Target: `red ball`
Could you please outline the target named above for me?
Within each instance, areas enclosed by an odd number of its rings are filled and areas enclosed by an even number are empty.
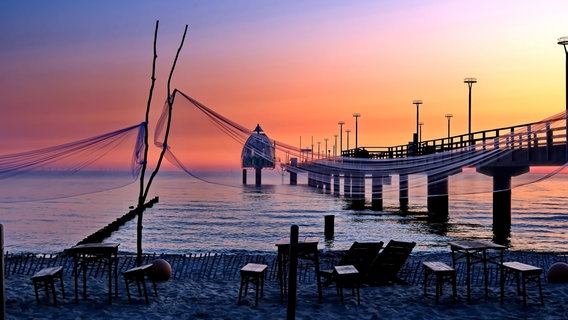
[[[169,280],[172,274],[172,270],[171,266],[166,260],[162,259],[157,259],[152,262],[152,267],[149,273],[148,274],[149,278],[154,281],[165,281]]]
[[[568,282],[568,264],[563,262],[557,262],[553,264],[552,264],[550,268],[548,269],[547,276],[548,282],[553,283],[564,283]]]

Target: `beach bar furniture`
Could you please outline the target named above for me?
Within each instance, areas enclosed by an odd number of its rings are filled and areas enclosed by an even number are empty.
[[[249,283],[255,284],[255,305],[258,305],[259,293],[262,298],[264,291],[264,286],[265,272],[268,266],[264,264],[248,263],[240,270],[241,279],[239,292],[238,303],[241,304],[241,298],[243,295],[243,286],[244,288],[244,296],[246,296],[248,291],[248,287]]]
[[[456,270],[450,266],[442,262],[436,261],[429,261],[427,262],[423,262],[424,270],[424,296],[427,296],[427,291],[428,279],[430,275],[434,275],[436,279],[435,278],[436,290],[436,303],[440,302],[439,301],[439,297],[443,291],[443,287],[444,283],[449,283],[452,287],[452,292],[454,303],[456,300],[457,293],[456,284]]]
[[[398,277],[398,274],[406,262],[416,244],[415,242],[409,242],[393,240],[390,240],[384,248],[373,260],[368,270],[367,274],[364,275],[363,282],[373,285],[385,285],[395,283],[406,283]]]
[[[59,279],[61,288],[62,296],[63,300],[65,298],[64,287],[62,273],[63,268],[60,266],[56,267],[51,267],[42,269],[36,273],[31,277],[34,287],[35,295],[37,304],[41,303],[40,302],[39,297],[39,290],[45,288],[46,295],[49,301],[49,290],[51,290],[53,297],[54,305],[57,305],[57,298],[55,288],[55,279]]]
[[[503,267],[501,279],[501,303],[505,302],[504,301],[504,290],[506,278],[509,274],[514,274],[516,279],[517,291],[518,295],[522,295],[524,305],[527,306],[526,289],[526,285],[531,282],[536,284],[538,287],[540,296],[541,304],[544,305],[544,301],[542,291],[541,280],[541,276],[544,269],[534,266],[518,262],[503,262]]]
[[[335,282],[336,280],[337,290],[342,304],[344,304],[344,300],[343,289],[346,287],[351,287],[353,295],[356,291],[357,297],[357,304],[360,305],[360,286],[359,271],[352,265],[342,265],[340,266],[335,266],[334,269],[336,277]]]
[[[300,237],[298,240],[298,259],[308,260],[313,263],[315,270],[319,302],[322,303],[322,292],[321,279],[317,275],[320,269],[318,248],[319,238],[317,237]],[[276,244],[278,250],[277,261],[277,272],[280,289],[281,302],[284,302],[284,297],[287,293],[287,277],[288,271],[287,269],[290,246],[290,239],[284,238],[279,240]]]
[[[65,250],[66,254],[73,256],[74,266],[75,303],[78,304],[78,281],[79,273],[82,272],[83,284],[83,298],[86,299],[87,295],[87,287],[86,283],[87,269],[88,265],[94,265],[101,264],[106,265],[108,274],[108,292],[109,304],[112,304],[112,280],[114,276],[115,290],[115,296],[118,297],[118,243],[90,243],[86,244],[77,245]]]
[[[122,273],[125,281],[126,289],[129,302],[131,304],[131,296],[129,288],[131,284],[135,283],[137,287],[140,296],[143,290],[144,295],[146,304],[149,304],[149,300],[146,285],[146,278],[152,282],[155,296],[157,297],[158,295],[156,286],[156,282],[149,277],[149,272],[153,266],[153,264],[147,264],[142,266],[132,268]]]
[[[456,268],[458,261],[465,258],[466,269],[467,304],[471,302],[471,273],[472,266],[479,263],[483,264],[483,271],[485,292],[485,296],[488,297],[488,270],[487,265],[488,263],[495,264],[500,270],[503,263],[503,256],[505,248],[507,247],[487,241],[457,241],[449,243],[452,253],[452,259],[453,267]]]

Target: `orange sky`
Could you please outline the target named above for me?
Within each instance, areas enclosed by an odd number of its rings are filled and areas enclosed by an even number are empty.
[[[451,134],[467,133],[467,87],[463,82],[464,77],[476,77],[479,81],[473,86],[472,131],[538,121],[565,110],[565,52],[556,42],[558,37],[568,35],[567,1],[344,1],[168,1],[167,5],[154,1],[59,1],[55,2],[7,0],[0,3],[0,104],[2,112],[0,119],[0,155],[76,140],[136,124],[143,120],[150,80],[154,23],[159,19],[157,85],[154,97],[153,116],[160,112],[165,98],[165,82],[185,24],[189,24],[189,31],[172,84],[221,114],[253,130],[259,122],[270,138],[294,145],[328,139],[339,132],[338,120],[345,121],[344,130],[352,129],[351,142],[354,147],[354,112],[360,112],[358,146],[384,146],[404,144],[411,140],[416,124],[414,99],[424,100],[420,110],[424,140],[444,137],[447,130],[446,113],[452,113]],[[225,147],[210,163],[239,163],[240,147]],[[226,139],[212,134],[213,142],[198,141],[205,154],[217,154]],[[194,165],[202,161],[190,154]],[[193,136],[176,138],[191,141]]]

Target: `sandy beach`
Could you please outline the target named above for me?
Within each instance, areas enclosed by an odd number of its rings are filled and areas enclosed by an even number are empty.
[[[254,293],[250,291],[241,304],[237,304],[240,277],[237,267],[248,261],[265,261],[272,270],[273,255],[240,255],[235,256],[197,256],[177,262],[174,257],[165,257],[172,261],[173,277],[169,280],[158,284],[158,297],[150,295],[150,303],[146,304],[143,297],[138,296],[136,288],[132,286],[133,300],[129,305],[123,280],[119,277],[119,294],[109,306],[107,274],[101,273],[88,275],[88,297],[75,304],[72,272],[64,269],[65,299],[54,306],[42,291],[40,305],[36,304],[29,266],[39,262],[25,262],[25,268],[15,272],[15,268],[18,264],[14,257],[8,257],[6,267],[6,319],[286,319],[287,303],[281,303],[278,281],[269,269],[263,295],[257,307],[254,302]],[[323,288],[323,303],[318,302],[317,287],[309,273],[310,265],[300,266],[297,296],[296,319],[303,319],[553,319],[567,319],[568,284],[548,283],[543,274],[543,291],[545,306],[540,305],[538,292],[534,286],[528,286],[528,306],[523,306],[521,297],[517,296],[514,283],[507,283],[505,303],[501,305],[499,286],[492,280],[488,297],[484,296],[482,282],[474,279],[472,286],[472,303],[466,304],[466,289],[463,279],[458,276],[458,300],[453,303],[450,287],[445,290],[439,304],[434,301],[434,285],[429,287],[430,296],[423,295],[421,261],[447,260],[452,256],[448,253],[419,253],[411,255],[400,275],[408,284],[361,288],[361,305],[358,305],[350,290],[346,290],[344,305],[340,301],[334,285]],[[530,262],[545,268],[545,273],[551,263],[566,260],[564,255],[523,252],[508,252],[506,259]],[[323,254],[322,264],[332,263],[337,256]],[[64,265],[68,268],[70,262],[65,260]],[[62,298],[57,285],[58,298]],[[128,267],[126,263],[120,263],[124,268]]]

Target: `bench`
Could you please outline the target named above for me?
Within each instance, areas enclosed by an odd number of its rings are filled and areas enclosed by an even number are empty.
[[[352,286],[352,293],[355,289],[357,293],[357,302],[360,306],[360,290],[359,273],[357,269],[352,265],[342,265],[334,267],[338,294],[340,295],[341,303],[344,304],[343,294],[343,290],[346,285]]]
[[[244,295],[245,297],[248,291],[248,287],[249,283],[253,283],[256,288],[256,294],[255,305],[258,305],[259,293],[262,298],[263,294],[263,290],[264,284],[265,272],[268,266],[264,264],[248,263],[240,270],[241,280],[239,292],[238,303],[239,305],[241,302],[241,296],[243,296],[243,286],[244,288]]]
[[[57,305],[57,301],[54,282],[55,279],[59,279],[60,281],[62,296],[63,300],[65,298],[64,287],[62,276],[62,266],[56,266],[42,269],[36,273],[31,277],[34,287],[35,295],[37,304],[40,303],[38,291],[42,288],[45,288],[46,295],[49,301],[49,289],[51,288],[52,293],[53,297],[54,305]]]
[[[439,297],[442,293],[443,286],[446,282],[452,285],[453,300],[456,301],[457,292],[456,283],[456,273],[455,269],[448,265],[442,262],[436,261],[431,261],[429,262],[423,262],[424,270],[424,295],[427,296],[427,291],[428,277],[433,274],[436,278],[436,303],[440,302],[439,301]]]
[[[543,300],[541,281],[542,269],[534,266],[518,262],[512,261],[514,262],[504,262],[502,266],[501,287],[501,303],[505,302],[504,301],[504,289],[506,278],[509,274],[514,274],[516,279],[517,290],[517,294],[523,296],[523,302],[525,306],[527,305],[526,292],[526,285],[529,283],[536,283],[538,287],[540,296],[541,304],[544,305],[544,298]],[[521,284],[520,279],[522,282],[522,290],[521,288]]]
[[[132,268],[122,273],[125,281],[127,294],[130,305],[131,303],[131,297],[129,287],[131,284],[136,283],[138,290],[139,295],[141,295],[141,286],[142,286],[146,303],[149,304],[148,294],[147,292],[145,279],[149,278],[148,274],[154,264],[148,264],[138,267]],[[158,296],[156,285],[155,281],[150,279],[152,282],[155,296]]]

